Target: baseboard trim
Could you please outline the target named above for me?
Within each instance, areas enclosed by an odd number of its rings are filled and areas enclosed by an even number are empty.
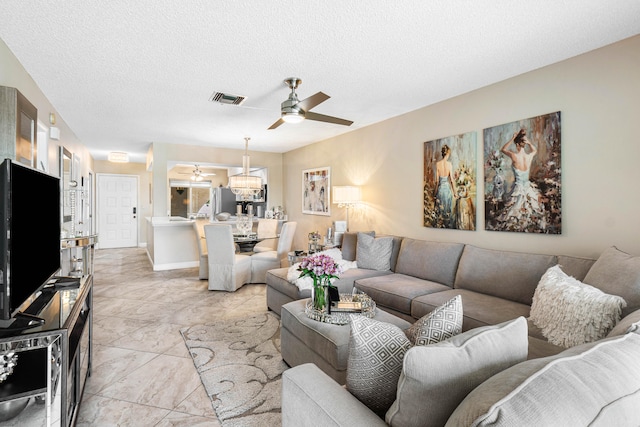
[[[154,272],[155,271],[159,271],[179,269],[183,269],[190,268],[199,267],[199,261],[189,261],[187,262],[173,263],[159,264],[155,264],[152,262]]]

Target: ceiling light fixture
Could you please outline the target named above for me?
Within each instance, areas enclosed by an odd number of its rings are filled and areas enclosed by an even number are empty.
[[[125,163],[129,162],[129,157],[128,153],[124,152],[110,152],[108,155],[108,161],[116,163]]]
[[[242,196],[243,199],[247,200],[258,194],[262,189],[262,177],[249,175],[250,167],[250,158],[248,152],[248,143],[250,139],[249,137],[245,137],[245,153],[243,156],[243,172],[239,175],[230,176],[228,185],[234,194]]]

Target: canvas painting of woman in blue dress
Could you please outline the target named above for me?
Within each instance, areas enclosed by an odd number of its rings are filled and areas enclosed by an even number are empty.
[[[424,218],[424,226],[429,227],[468,230],[475,230],[475,197],[476,179],[475,166],[476,162],[475,143],[475,131],[464,134],[431,141],[425,143]]]

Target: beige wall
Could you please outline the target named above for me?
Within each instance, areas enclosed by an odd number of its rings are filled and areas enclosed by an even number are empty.
[[[38,110],[38,122],[48,130],[50,126],[49,119],[49,113],[56,113],[56,126],[60,131],[60,140],[39,140],[38,144],[47,144],[47,166],[46,171],[55,176],[59,176],[59,146],[64,146],[79,158],[82,169],[81,176],[87,176],[93,165],[93,159],[86,148],[67,125],[63,118],[53,107],[36,84],[4,42],[0,38],[0,85],[17,88]]]
[[[605,247],[614,245],[627,252],[640,255],[640,202],[638,185],[640,181],[640,143],[637,124],[640,116],[640,35],[609,46],[350,133],[284,154],[285,204],[290,220],[299,221],[294,247],[306,248],[306,234],[314,230],[325,231],[332,221],[345,219],[345,210],[331,205],[331,217],[301,215],[301,171],[306,168],[331,166],[331,185],[362,184],[364,206],[350,216],[352,230],[368,230],[428,240],[464,242],[490,248],[597,257]],[[477,131],[478,172],[483,177],[482,129],[555,111],[562,111],[562,235],[531,235],[520,233],[484,231],[483,182],[478,183],[478,231],[442,230],[422,227],[423,142],[471,131]]]
[[[168,162],[178,162],[203,163],[228,166],[237,166],[242,164],[242,156],[245,150],[238,150],[198,146],[179,145],[155,142],[150,149],[148,157],[152,166],[153,176],[153,216],[168,216],[170,198],[168,184],[167,166]],[[249,151],[252,168],[268,168],[268,193],[269,207],[283,204],[283,168],[282,163],[283,155],[279,153],[270,153]]]

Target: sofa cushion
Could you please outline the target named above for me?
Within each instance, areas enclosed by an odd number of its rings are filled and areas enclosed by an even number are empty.
[[[608,337],[611,337],[633,332],[640,333],[640,308],[624,317],[611,331],[608,335]]]
[[[416,346],[406,352],[397,389],[397,398],[387,413],[385,419],[391,426],[401,426],[405,427],[430,425],[439,426],[444,425],[447,420],[466,395],[488,378],[526,359],[527,353],[527,324],[525,318],[521,317],[503,324],[474,329],[439,343],[427,346]]]
[[[457,243],[453,243],[433,242],[404,238],[401,245],[396,265],[395,272],[427,280],[446,285],[451,288],[453,285],[459,258],[465,245]]]
[[[584,278],[588,272],[595,262],[595,259],[586,258],[569,256],[562,255],[558,255],[557,259],[557,263],[561,266],[563,271],[567,274],[577,279],[577,280],[584,281]]]
[[[624,298],[627,303],[627,308],[622,312],[624,316],[640,307],[640,257],[630,255],[614,247],[610,247],[604,251],[594,264],[585,277],[584,282],[600,289],[604,292],[609,294],[618,295]]]
[[[447,286],[415,277],[397,273],[384,275],[379,274],[374,277],[366,278],[358,278],[355,282],[355,287],[370,296],[376,303],[380,307],[386,307],[398,312],[411,315],[411,303],[414,298],[423,295],[451,289]],[[437,307],[446,301],[446,300],[436,306]]]
[[[293,299],[299,299],[305,297],[310,297],[310,291],[306,290],[300,291],[296,285],[291,283],[287,278],[289,268],[284,267],[284,268],[273,269],[267,271],[265,280],[267,285],[288,296]]]
[[[416,297],[411,304],[411,313],[414,318],[419,318],[430,312],[456,295],[461,295],[462,299],[464,316],[463,321],[463,331],[482,326],[493,325],[514,319],[520,316],[529,317],[530,307],[527,305],[480,293],[461,289],[454,289]]]
[[[357,256],[357,233],[353,232],[345,232],[342,239],[341,246],[342,253],[343,259],[350,261],[355,261]],[[370,231],[366,232],[362,232],[369,235],[375,237],[375,231]]]
[[[436,343],[452,337],[459,334],[462,330],[463,312],[461,297],[457,295],[446,303],[419,319],[409,328],[404,332],[413,345],[426,345]]]
[[[460,260],[455,281],[455,288],[471,290],[477,292],[502,298],[524,304],[531,305],[534,292],[540,279],[547,269],[557,264],[555,256],[492,250],[466,245]]]
[[[640,398],[640,365],[637,361],[640,353],[640,336],[636,334],[627,334],[621,336],[571,348],[555,356],[528,361],[510,368],[490,378],[470,393],[452,414],[446,425],[451,426],[467,425],[480,426],[524,426],[528,425],[545,426],[585,425],[604,426],[640,425],[640,411],[636,410]]]
[[[393,245],[393,237],[372,237],[365,233],[358,233],[357,244],[356,260],[359,268],[369,269],[381,271],[386,271],[391,269],[391,257]]]
[[[542,358],[555,355],[560,353],[566,349],[566,348],[552,344],[545,339],[536,337],[529,335],[528,339],[529,341],[528,354],[527,359],[533,359]]]
[[[554,266],[543,275],[535,292],[530,317],[534,324],[539,327],[544,337],[553,344],[565,347],[570,347],[598,340],[605,337],[613,328],[620,319],[622,308],[627,305],[622,298],[614,295],[609,295],[594,287],[587,285],[564,273],[559,266]]]

